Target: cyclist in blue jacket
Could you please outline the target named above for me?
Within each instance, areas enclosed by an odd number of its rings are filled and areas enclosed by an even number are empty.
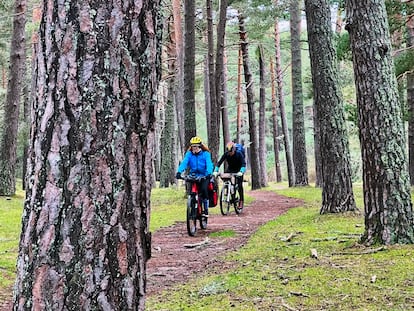
[[[208,190],[209,178],[212,174],[214,165],[211,159],[211,155],[206,146],[202,144],[202,139],[196,136],[190,139],[190,146],[189,150],[185,153],[184,157],[177,170],[176,177],[177,179],[181,179],[181,174],[187,169],[189,169],[188,175],[194,175],[198,177],[204,177],[200,182],[199,188],[200,190],[200,195],[203,202],[204,210],[203,216],[208,217],[209,198],[208,194]]]
[[[228,162],[227,163],[227,167],[224,173],[237,173],[236,177],[238,186],[240,199],[239,206],[242,206],[244,200],[243,179],[243,175],[246,170],[246,164],[245,157],[242,151],[237,148],[236,144],[232,141],[226,145],[226,150],[217,163],[214,169],[214,176],[216,177],[219,171],[219,168],[224,161]]]

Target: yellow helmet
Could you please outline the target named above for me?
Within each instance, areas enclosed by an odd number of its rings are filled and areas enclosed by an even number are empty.
[[[202,144],[202,141],[200,137],[196,136],[194,138],[193,136],[190,140],[190,145],[198,144]]]

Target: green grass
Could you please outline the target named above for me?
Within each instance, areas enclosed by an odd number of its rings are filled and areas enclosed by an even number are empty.
[[[8,287],[14,282],[16,259],[18,251],[18,245],[21,228],[21,219],[23,207],[24,191],[18,190],[15,196],[9,197],[0,197],[0,288]],[[17,189],[21,189],[21,183],[17,183]]]
[[[353,213],[320,215],[321,190],[313,187],[288,188],[285,184],[271,184],[266,190],[305,200],[303,206],[292,209],[260,228],[243,248],[229,253],[222,258],[230,263],[225,266],[234,268],[213,275],[205,274],[184,284],[147,299],[147,310],[320,310],[408,310],[414,307],[414,245],[401,245],[367,248],[358,244],[358,239],[364,228],[364,220],[361,213]],[[0,290],[9,290],[14,280],[15,265],[24,195],[20,192],[9,200],[0,197]],[[185,219],[185,191],[181,188],[153,189],[151,200],[151,232]],[[354,190],[358,208],[363,210],[361,185],[355,185]],[[214,233],[216,237],[232,237],[235,233],[229,229]],[[219,215],[221,209],[217,207],[210,211]],[[246,196],[246,205],[253,200]],[[318,258],[312,258],[312,249]]]
[[[261,227],[244,248],[223,257],[235,268],[217,275],[206,275],[147,299],[147,310],[383,310],[412,310],[414,303],[414,276],[412,272],[414,265],[414,250],[412,245],[365,248],[357,243],[364,229],[364,220],[360,213],[354,213],[319,215],[321,191],[312,187],[290,188],[281,189],[279,185],[273,188],[279,193],[304,200],[304,206],[292,209],[283,215]],[[361,186],[356,185],[354,190],[359,208],[362,209]],[[315,250],[316,258],[311,258],[311,250]]]

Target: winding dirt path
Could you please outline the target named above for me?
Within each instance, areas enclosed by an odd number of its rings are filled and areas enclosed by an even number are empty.
[[[196,273],[217,267],[222,267],[222,263],[218,259],[220,255],[239,248],[247,242],[250,237],[260,226],[282,214],[290,208],[298,206],[303,202],[299,200],[288,198],[278,195],[273,192],[257,190],[248,192],[255,200],[249,205],[245,206],[242,214],[238,215],[233,211],[229,216],[215,215],[210,215],[207,230],[198,230],[195,237],[188,237],[185,223],[178,223],[173,226],[161,229],[153,234],[152,241],[152,256],[147,265],[147,295],[149,296],[178,283],[185,282]],[[237,234],[233,237],[225,238],[214,238],[208,237],[211,233],[231,229]],[[196,244],[200,246],[191,248],[187,246]]]
[[[223,263],[219,261],[219,256],[243,246],[258,227],[275,218],[285,212],[290,208],[301,205],[302,201],[284,197],[268,191],[257,190],[246,192],[255,199],[250,205],[245,206],[243,213],[237,216],[233,210],[229,216],[215,215],[210,215],[207,230],[198,230],[195,237],[188,237],[185,223],[178,223],[153,233],[152,242],[152,256],[147,265],[147,297],[179,283],[185,282],[196,273],[202,273],[207,269],[222,268]],[[0,311],[8,311],[12,310],[11,303],[11,288],[9,293],[0,293]],[[233,237],[223,238],[214,238],[208,237],[211,233],[231,229],[237,234]],[[187,247],[197,245],[199,247]]]

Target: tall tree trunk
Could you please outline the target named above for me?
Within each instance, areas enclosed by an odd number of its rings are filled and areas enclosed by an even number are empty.
[[[242,54],[241,45],[238,51],[238,56],[237,77],[237,93],[236,97],[237,111],[237,121],[236,119],[237,127],[236,139],[238,143],[239,142],[241,141],[241,134],[243,126],[243,110],[244,112],[242,101],[242,79],[243,71],[242,73],[243,65],[243,58]]]
[[[273,140],[273,144],[275,163],[275,172],[276,182],[282,182],[282,177],[279,154],[280,150],[279,136],[279,128],[277,114],[277,107],[276,84],[276,79],[274,65],[272,58],[270,61],[271,67],[271,87],[272,97],[271,95],[272,101],[272,118]]]
[[[190,138],[197,135],[197,130],[195,111],[195,0],[185,0],[185,26],[184,39],[185,43],[184,47],[185,51],[184,58],[184,123],[185,131],[184,136],[185,140],[185,144],[189,144]]]
[[[168,37],[166,41],[166,50],[168,62],[168,77],[167,81],[168,85],[168,92],[164,107],[164,126],[161,133],[160,144],[162,147],[162,152],[159,153],[160,159],[160,187],[167,187],[175,181],[174,151],[173,153],[174,145],[174,95],[177,60],[176,41],[174,27],[174,22],[173,18],[167,19],[167,33]]]
[[[172,0],[172,4],[174,23],[175,37],[177,56],[177,67],[175,80],[176,82],[176,86],[174,90],[174,100],[176,111],[177,129],[178,137],[176,138],[178,142],[177,146],[179,147],[179,154],[181,155],[185,149],[187,144],[185,140],[184,129],[184,61],[184,43],[182,29],[181,4],[181,0]]]
[[[36,59],[36,82],[33,106],[28,173],[31,180],[26,193],[18,258],[13,310],[145,310],[146,263],[150,256],[151,238],[149,230],[150,196],[152,181],[152,159],[153,155],[156,94],[160,69],[160,36],[159,3],[151,0],[134,3],[123,1],[107,1],[84,2],[74,1],[44,1]]]
[[[228,76],[227,69],[227,61],[226,48],[223,55],[224,56],[223,69],[223,74],[222,95],[223,93],[222,102],[222,112],[221,117],[222,121],[223,143],[225,143],[231,141],[229,125],[228,112],[228,107],[227,96],[228,92],[227,87],[227,80]]]
[[[331,27],[331,15],[328,0],[305,0],[307,28],[313,87],[316,111],[316,120],[319,136],[321,165],[322,171],[322,204],[320,214],[343,212],[356,210],[352,186],[349,145],[342,96],[339,86],[336,55],[333,40],[333,33]]]
[[[347,18],[346,29],[349,33],[354,67],[358,113],[359,133],[362,154],[363,174],[363,187],[365,214],[365,231],[361,240],[367,244],[379,243],[383,244],[414,243],[414,228],[407,157],[405,152],[406,144],[405,132],[402,120],[402,112],[398,97],[397,83],[394,71],[387,15],[384,1],[372,0],[346,0],[346,6]]]
[[[216,58],[215,77],[216,89],[216,109],[217,115],[211,115],[217,119],[213,125],[217,125],[212,148],[212,155],[213,161],[217,161],[218,149],[219,151],[220,137],[220,119],[223,112],[223,108],[226,104],[224,90],[224,69],[224,60],[225,36],[227,17],[227,12],[228,0],[220,0],[219,19],[217,27],[217,35]]]
[[[208,75],[208,90],[209,96],[206,100],[206,105],[209,105],[210,107],[207,118],[207,127],[209,147],[211,152],[213,163],[217,163],[217,157],[219,145],[219,129],[218,116],[221,112],[217,107],[217,101],[215,69],[214,54],[214,42],[213,23],[212,0],[206,0],[207,16],[207,36],[208,44],[207,42],[208,49],[207,53]]]
[[[277,89],[279,107],[281,119],[283,135],[283,139],[285,150],[286,161],[289,187],[293,187],[295,184],[295,171],[289,136],[289,131],[286,112],[284,99],[283,88],[283,76],[281,64],[281,55],[280,38],[280,34],[277,17],[274,25],[275,33],[275,58]],[[279,1],[275,0],[275,5],[277,5]]]
[[[411,186],[414,186],[414,73],[410,71],[407,75],[407,103],[409,120],[408,121],[408,136],[409,166],[410,182]],[[414,15],[411,15],[407,22],[407,46],[412,49],[414,48]]]
[[[292,128],[293,144],[293,159],[295,170],[295,186],[303,186],[308,185],[308,175],[304,120],[303,98],[302,85],[302,73],[301,50],[301,43],[300,39],[301,29],[301,8],[300,10],[301,0],[292,0],[290,4],[290,29],[291,37],[292,79],[292,120],[293,124]]]
[[[249,120],[250,153],[251,177],[251,186],[252,190],[261,189],[260,178],[260,165],[258,153],[258,144],[255,112],[254,105],[253,79],[250,70],[248,50],[247,32],[246,31],[244,21],[244,17],[239,12],[239,20],[240,42],[242,52],[243,60],[243,65],[246,88],[247,101]]]
[[[259,99],[260,97],[259,110],[259,158],[261,171],[260,172],[260,181],[261,187],[268,187],[266,161],[267,157],[266,136],[266,91],[265,72],[264,55],[263,46],[260,44],[258,48],[259,54],[259,68],[260,92]]]
[[[0,195],[7,196],[14,195],[16,190],[16,174],[15,169],[17,158],[16,154],[20,104],[22,84],[26,58],[25,47],[26,3],[26,0],[15,0],[12,38],[10,54],[9,83],[8,81],[4,117],[4,123],[1,141],[0,164]]]

